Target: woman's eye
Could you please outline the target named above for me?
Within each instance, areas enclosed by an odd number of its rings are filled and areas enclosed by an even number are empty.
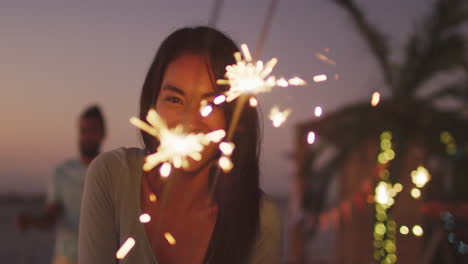
[[[165,101],[167,101],[173,103],[181,103],[181,99],[177,97],[173,96],[167,96],[165,97]]]

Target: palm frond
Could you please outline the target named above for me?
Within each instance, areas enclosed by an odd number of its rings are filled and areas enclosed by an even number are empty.
[[[408,98],[414,95],[424,82],[429,80],[438,73],[450,71],[459,67],[465,67],[467,64],[466,56],[467,40],[457,31],[457,27],[468,21],[468,2],[464,0],[438,0],[431,14],[426,18],[425,27],[421,28],[418,27],[409,39],[406,48],[406,56],[404,64],[400,69],[398,86],[395,96],[399,98]]]
[[[345,9],[352,17],[357,28],[363,37],[366,41],[373,55],[376,57],[377,61],[381,68],[383,73],[384,79],[389,88],[393,90],[393,70],[390,63],[389,58],[389,54],[390,52],[386,42],[386,38],[379,31],[375,26],[371,25],[359,7],[355,4],[353,0],[334,0],[334,2]]]

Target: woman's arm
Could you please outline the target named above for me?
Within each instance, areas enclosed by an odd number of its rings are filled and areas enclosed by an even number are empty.
[[[281,218],[279,211],[274,202],[264,197],[261,204],[260,229],[258,238],[254,245],[253,252],[249,264],[274,264],[281,263],[282,249],[282,234]]]
[[[112,192],[111,174],[108,167],[110,158],[108,153],[104,153],[95,159],[90,165],[87,171],[81,207],[79,234],[78,259],[78,264],[106,264],[117,263],[115,254],[118,249],[118,235],[114,217],[114,206]]]

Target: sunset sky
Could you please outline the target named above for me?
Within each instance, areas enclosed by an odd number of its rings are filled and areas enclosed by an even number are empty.
[[[104,146],[105,152],[121,146],[141,146],[136,130],[127,120],[137,113],[139,93],[145,74],[158,46],[165,37],[179,27],[207,24],[213,0],[172,0],[168,1],[146,0],[89,0],[85,1],[33,0],[0,0],[0,123],[0,192],[43,192],[55,165],[66,158],[77,156],[76,136],[78,115],[88,104],[97,103],[101,105],[107,118],[108,136]],[[347,13],[327,0],[281,0],[261,57],[265,61],[274,56],[280,60],[273,73],[278,76],[300,76],[308,82],[308,86],[275,90],[259,97],[264,119],[264,140],[262,164],[262,184],[267,194],[284,195],[288,193],[294,165],[284,156],[293,150],[293,129],[295,124],[313,118],[314,106],[321,105],[326,114],[356,100],[369,100],[374,90],[385,92],[375,61],[355,30]],[[414,22],[429,11],[431,0],[359,0],[372,21],[387,33],[392,48],[401,49],[408,33],[412,31]],[[225,0],[218,26],[238,43],[246,43],[253,48],[257,40],[269,0]],[[290,107],[294,111],[282,127],[274,128],[268,118],[268,112],[274,104],[282,108]],[[317,84],[312,81],[313,75],[339,73],[340,79]],[[338,63],[335,67],[316,59],[314,53],[323,52],[326,47],[330,49],[329,56]]]

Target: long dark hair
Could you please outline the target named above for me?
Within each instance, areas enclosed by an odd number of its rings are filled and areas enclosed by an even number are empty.
[[[261,193],[259,186],[259,122],[256,108],[246,107],[243,111],[232,140],[236,147],[232,157],[234,168],[227,174],[220,174],[214,190],[214,198],[218,205],[218,212],[217,221],[205,257],[205,263],[244,263],[251,253],[259,230],[260,201]],[[215,80],[224,78],[226,65],[236,64],[233,54],[239,50],[235,43],[228,37],[217,30],[208,27],[180,28],[165,39],[158,50],[144,82],[140,100],[140,119],[145,121],[148,110],[154,106],[160,91],[164,74],[169,63],[181,55],[187,53],[198,54],[206,57],[216,91],[222,92],[229,88],[216,85]],[[141,130],[141,135],[147,150],[154,151],[159,143],[150,135]],[[223,106],[227,124],[231,121],[235,104],[235,101]]]

